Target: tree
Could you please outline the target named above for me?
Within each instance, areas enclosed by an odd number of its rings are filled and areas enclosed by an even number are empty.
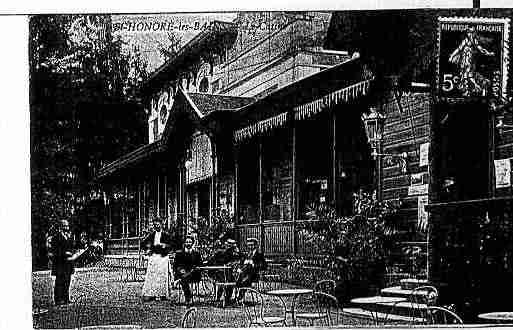
[[[158,49],[162,59],[166,61],[175,57],[182,45],[182,38],[176,34],[171,32],[166,33],[167,38],[163,41],[157,40]]]
[[[41,268],[46,262],[44,248],[45,234],[55,221],[60,218],[70,219],[76,228],[87,228],[87,207],[102,198],[96,186],[90,184],[92,175],[106,162],[111,161],[122,153],[135,148],[144,142],[145,113],[135,106],[126,107],[122,116],[109,116],[107,112],[119,111],[120,105],[140,99],[138,85],[146,76],[146,64],[139,53],[131,49],[126,50],[123,40],[113,37],[110,31],[110,17],[103,15],[94,16],[80,15],[40,15],[31,17],[29,24],[31,140],[31,177],[33,265]],[[122,120],[130,123],[129,127],[111,133],[120,134],[114,138],[108,135],[108,127],[119,127]],[[111,107],[94,105],[118,105]],[[99,111],[107,113],[99,116]]]

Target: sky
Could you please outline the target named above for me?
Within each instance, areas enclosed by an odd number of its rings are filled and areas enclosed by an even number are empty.
[[[171,30],[181,38],[182,46],[189,41],[200,32],[202,27],[215,20],[231,22],[236,18],[236,13],[208,13],[204,14],[193,13],[189,14],[159,14],[137,15],[112,15],[113,31],[114,35],[118,35],[129,43],[138,45],[143,57],[147,60],[149,73],[155,71],[164,61],[159,54],[158,47],[159,43],[166,42],[167,38],[167,31],[162,31],[158,28],[163,26],[167,28],[172,26]],[[151,30],[145,29],[141,23],[146,23],[146,26],[152,26]],[[153,28],[158,30],[154,32]],[[200,28],[194,28],[199,26]]]

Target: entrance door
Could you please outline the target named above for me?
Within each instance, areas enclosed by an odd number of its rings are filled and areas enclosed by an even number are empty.
[[[489,174],[489,134],[488,111],[487,107],[481,104],[465,104],[451,107],[442,117],[440,122],[441,146],[441,155],[442,199],[446,201],[465,200],[471,199],[484,198],[488,196]]]

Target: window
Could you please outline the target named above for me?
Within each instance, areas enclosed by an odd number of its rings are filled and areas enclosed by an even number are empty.
[[[207,93],[209,88],[209,82],[207,78],[205,77],[201,79],[198,89],[199,92],[203,93]]]
[[[263,137],[262,142],[262,151],[263,155],[262,168],[262,201],[263,213],[262,215],[263,221],[286,221],[291,220],[292,175],[292,165],[291,163],[292,157],[291,130],[284,128],[274,130],[272,135]]]
[[[159,136],[158,123],[158,118],[156,118],[152,121],[153,135],[153,141],[154,141],[158,140]]]
[[[239,218],[239,223],[257,223],[259,218],[258,216],[259,204],[259,194],[258,185],[259,175],[258,144],[255,138],[245,143],[240,145],[238,159],[238,206],[239,210],[238,214]]]

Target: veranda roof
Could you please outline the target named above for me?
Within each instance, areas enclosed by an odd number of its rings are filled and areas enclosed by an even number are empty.
[[[239,127],[233,132],[233,138],[236,143],[253,136],[284,125],[293,116],[295,120],[301,120],[312,116],[317,113],[341,103],[345,103],[368,94],[374,80],[373,75],[366,71],[358,57],[353,57],[352,59],[296,81],[277,90],[265,97],[240,109],[236,114]]]

